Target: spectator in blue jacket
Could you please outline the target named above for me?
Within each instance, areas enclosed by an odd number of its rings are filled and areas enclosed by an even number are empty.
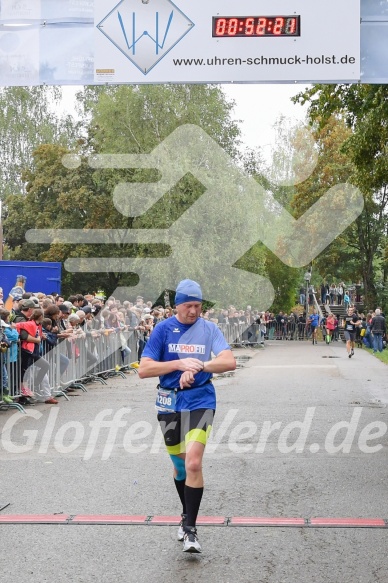
[[[9,324],[10,311],[4,309],[0,309],[0,325],[6,338],[8,345],[8,349],[3,354],[2,382],[3,396],[3,402],[7,404],[14,403],[11,395],[16,394],[18,387],[15,386],[15,382],[17,378],[16,373],[16,364],[18,356],[18,343],[19,335],[13,324]],[[9,362],[10,379],[8,376],[6,363]]]
[[[344,295],[343,300],[346,313],[350,306],[350,296],[348,291],[346,291]]]

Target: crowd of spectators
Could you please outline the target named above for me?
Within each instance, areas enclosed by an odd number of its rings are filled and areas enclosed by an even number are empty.
[[[386,338],[387,340],[387,333],[386,320],[381,308],[376,308],[376,311],[370,311],[366,314],[358,314],[361,323],[356,332],[356,341],[361,348],[364,344],[368,348],[373,349],[373,353],[382,352],[387,345]]]
[[[0,368],[0,380],[2,388],[2,401],[7,404],[14,402],[9,390],[9,376],[16,378],[17,374],[8,375],[20,360],[21,371],[20,396],[18,402],[25,405],[33,399],[54,405],[58,402],[53,396],[48,377],[49,367],[48,358],[51,350],[63,341],[65,349],[60,352],[60,374],[64,374],[71,360],[79,357],[80,343],[81,339],[87,369],[93,368],[99,358],[96,348],[96,339],[102,335],[107,336],[113,334],[118,337],[122,361],[131,354],[125,332],[137,329],[139,338],[137,359],[141,357],[142,349],[158,318],[166,317],[173,312],[168,309],[155,309],[151,312],[152,302],[145,303],[139,296],[134,304],[126,300],[122,303],[114,298],[104,299],[91,294],[85,295],[72,295],[66,300],[59,294],[25,293],[20,297],[14,297],[9,310],[5,308],[1,289],[0,296],[0,319],[1,341],[5,347]],[[33,379],[29,378],[32,363],[34,375]],[[70,386],[63,391],[75,391]],[[34,392],[30,389],[33,384]]]
[[[327,284],[324,280],[317,291],[315,290],[313,285],[309,285],[306,293],[306,288],[301,287],[299,291],[299,302],[302,306],[306,304],[306,298],[309,305],[314,305],[314,294],[321,305],[332,305],[343,306],[346,311],[350,305],[362,303],[363,298],[361,294],[362,290],[362,285],[360,281],[354,284],[347,285],[343,282]]]
[[[320,288],[321,302],[323,304],[339,305],[344,305],[346,310],[346,303],[348,306],[351,300],[351,296],[350,291],[345,288],[345,284],[342,282],[337,283],[339,284],[333,283],[331,285],[323,283]]]
[[[57,401],[53,396],[48,377],[47,356],[54,347],[64,342],[66,349],[60,352],[60,374],[64,374],[72,358],[77,358],[78,340],[83,339],[87,367],[92,368],[99,358],[95,345],[95,339],[102,335],[116,334],[119,338],[120,351],[123,361],[131,352],[127,344],[128,331],[137,331],[137,341],[136,354],[132,355],[132,360],[139,362],[146,342],[158,322],[174,315],[174,309],[155,304],[138,295],[133,301],[121,301],[111,296],[106,300],[93,294],[76,294],[66,298],[55,293],[49,295],[25,292],[22,296],[13,298],[12,307],[5,310],[2,291],[0,287],[0,321],[1,341],[5,346],[0,369],[0,380],[3,390],[3,402],[11,403],[5,358],[8,362],[8,373],[21,359],[21,389],[20,402],[28,402],[33,399],[56,405]],[[269,311],[260,311],[249,306],[243,310],[231,305],[226,309],[211,308],[204,310],[201,316],[218,324],[231,344],[237,337],[245,343],[263,344],[265,339],[298,340],[309,338],[311,333],[310,320],[304,309],[306,305],[301,301],[301,305],[289,313],[280,311],[276,314]],[[378,310],[360,315],[362,323],[357,333],[357,342],[377,350],[382,349],[386,332],[383,314]],[[338,342],[341,323],[334,314],[320,318],[323,337]],[[322,299],[348,307],[347,291],[341,285],[336,286],[337,292],[329,293],[334,285],[324,287],[328,295],[321,289]],[[30,389],[27,372],[34,362],[34,395]],[[75,391],[70,386],[65,391]]]

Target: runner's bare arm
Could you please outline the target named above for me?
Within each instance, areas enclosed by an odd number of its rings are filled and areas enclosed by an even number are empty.
[[[204,362],[204,366],[203,371],[210,373],[220,373],[228,371],[232,371],[236,369],[236,361],[233,355],[231,350],[224,350],[219,353],[217,357],[212,360]]]
[[[194,358],[185,358],[164,362],[159,362],[147,357],[142,357],[138,371],[139,377],[144,378],[154,377],[167,374],[178,370],[183,371],[192,371],[194,374],[202,370],[204,364],[201,360]]]

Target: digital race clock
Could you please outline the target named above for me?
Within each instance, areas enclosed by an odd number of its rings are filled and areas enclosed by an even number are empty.
[[[213,17],[213,24],[212,37],[224,37],[228,38],[233,37],[296,37],[300,36],[300,15],[295,15],[291,16],[239,16]]]

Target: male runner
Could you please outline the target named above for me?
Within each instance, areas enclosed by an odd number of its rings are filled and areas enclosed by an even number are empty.
[[[344,320],[344,334],[346,342],[346,348],[348,353],[348,357],[351,358],[354,354],[355,341],[356,333],[356,327],[360,325],[362,321],[359,317],[355,308],[354,307],[350,307]]]
[[[320,317],[315,308],[313,310],[313,314],[310,315],[308,319],[310,323],[312,334],[312,345],[317,344],[317,329],[320,323]]]
[[[144,350],[138,371],[140,378],[160,376],[156,405],[158,418],[164,437],[166,447],[174,466],[174,482],[183,507],[181,524],[178,533],[178,540],[184,540],[183,551],[193,553],[202,552],[197,536],[196,522],[204,487],[202,468],[202,460],[207,439],[210,433],[216,407],[216,398],[214,386],[211,382],[212,374],[236,369],[236,362],[231,350],[217,326],[213,323],[200,317],[202,306],[202,292],[199,284],[191,280],[187,279],[180,282],[177,288],[175,297],[176,315],[157,324],[150,337]],[[216,356],[212,360],[212,353]]]

